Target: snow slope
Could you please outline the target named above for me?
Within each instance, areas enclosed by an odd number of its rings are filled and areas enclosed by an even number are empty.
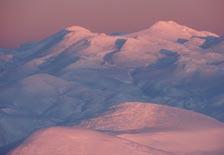
[[[58,155],[69,155],[73,154],[78,155],[116,155],[151,155],[149,154],[158,155],[173,155],[164,151],[160,151],[152,148],[146,147],[130,141],[116,137],[104,134],[99,132],[77,128],[68,128],[56,127],[42,130],[32,135],[32,137],[28,139],[23,145],[19,147],[15,150],[8,154],[13,155],[47,155],[51,154]]]
[[[196,113],[189,111],[171,107],[163,106],[147,103],[125,103],[111,108],[106,112],[96,117],[82,122],[80,126],[85,128],[97,130],[102,132],[106,132],[117,136],[126,139],[136,142],[142,145],[151,147],[163,150],[174,154],[183,155],[220,155],[224,153],[224,147],[223,143],[224,133],[224,124],[206,116]]]
[[[83,121],[80,125],[88,128],[93,128],[97,130],[101,130],[118,132],[127,131],[146,129],[162,129],[177,130],[199,129],[197,130],[204,129],[214,127],[223,127],[223,123],[211,118],[201,114],[190,111],[177,108],[149,103],[131,102],[127,102],[116,106],[112,106],[109,110],[95,118],[88,119],[87,121]]]
[[[224,124],[204,115],[193,112],[172,107],[158,105],[150,103],[128,102],[115,106],[113,106],[105,112],[99,115],[94,118],[90,118],[83,121],[78,126],[70,127],[54,127],[37,131],[22,144],[10,153],[12,155],[22,154],[23,155],[40,155],[56,154],[98,155],[111,154],[122,155],[130,154],[137,155],[219,155],[223,154],[224,150],[223,140],[224,136]]]

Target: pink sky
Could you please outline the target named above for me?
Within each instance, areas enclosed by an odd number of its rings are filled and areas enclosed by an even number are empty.
[[[72,25],[79,25],[96,32],[133,32],[148,27],[159,20],[173,20],[181,24],[192,27],[199,30],[206,30],[220,34],[224,34],[224,1],[222,0],[15,0],[0,0],[0,47],[15,47],[25,42],[43,39],[49,35],[56,32],[64,27]]]

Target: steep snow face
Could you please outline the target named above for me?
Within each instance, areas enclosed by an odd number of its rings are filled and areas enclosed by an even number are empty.
[[[60,124],[73,124],[102,112],[111,106],[124,102],[133,101],[138,101],[151,102],[159,104],[164,104],[191,110],[206,114],[220,120],[224,120],[223,108],[224,106],[224,90],[223,86],[224,70],[224,65],[223,38],[208,32],[200,32],[173,22],[159,22],[150,28],[132,34],[118,35],[111,35],[95,33],[81,27],[77,26],[68,27],[53,35],[41,41],[32,43],[25,44],[18,49],[0,50],[0,126],[5,131],[0,134],[0,150],[4,147],[22,139],[38,128]],[[33,123],[26,131],[19,123],[19,122],[26,124]],[[13,128],[17,129],[16,134],[13,134]]]
[[[140,145],[134,142],[101,133],[94,131],[77,128],[70,128],[54,127],[56,128],[51,128],[39,131],[32,136],[22,145],[10,153],[10,155],[16,155],[20,154],[25,155],[48,155],[52,154],[57,155],[69,155],[73,154],[78,155],[116,155],[151,155],[149,154],[158,155],[172,155],[172,154],[161,151],[151,148]]]

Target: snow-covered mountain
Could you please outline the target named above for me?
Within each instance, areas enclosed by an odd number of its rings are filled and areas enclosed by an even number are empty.
[[[51,36],[41,41],[24,44],[19,49],[0,49],[0,150],[5,150],[16,144],[36,130],[42,128],[58,125],[70,125],[76,124],[84,119],[93,117],[98,114],[103,112],[112,106],[125,102],[131,101],[152,102],[158,104],[164,104],[191,110],[205,114],[221,121],[224,121],[224,116],[223,112],[224,106],[224,38],[209,32],[200,32],[178,24],[172,21],[160,21],[149,28],[135,33],[119,35],[109,35],[102,33],[95,33],[78,26],[73,26],[66,28]]]

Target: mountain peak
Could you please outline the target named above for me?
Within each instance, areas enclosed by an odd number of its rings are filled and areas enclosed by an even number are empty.
[[[135,36],[133,37],[139,36],[137,37],[142,38],[145,40],[149,40],[152,38],[157,38],[165,40],[174,41],[175,41],[180,38],[189,39],[196,36],[197,37],[203,37],[212,36],[217,37],[219,36],[215,34],[210,32],[204,31],[198,31],[189,27],[179,24],[176,22],[171,20],[169,21],[159,21],[147,29],[136,32],[129,35],[130,36]]]
[[[159,21],[155,23],[152,27],[154,26],[158,27],[163,26],[183,26],[174,21],[170,20],[168,21]]]
[[[78,32],[89,32],[91,31],[83,27],[74,25],[72,26],[70,26],[65,29],[72,32],[80,31]]]
[[[165,31],[180,31],[184,32],[189,31],[197,31],[193,29],[183,25],[179,24],[176,22],[169,20],[171,21],[159,21],[157,22],[149,28],[149,30],[158,31],[156,30],[162,31],[160,30]]]
[[[210,32],[204,31],[198,31],[194,29],[180,24],[174,21],[170,20],[171,21],[160,21],[156,23],[148,29],[150,30],[148,31],[154,31],[158,33],[159,32],[164,32],[176,34],[176,35],[187,34],[191,36],[219,36],[215,34]]]

